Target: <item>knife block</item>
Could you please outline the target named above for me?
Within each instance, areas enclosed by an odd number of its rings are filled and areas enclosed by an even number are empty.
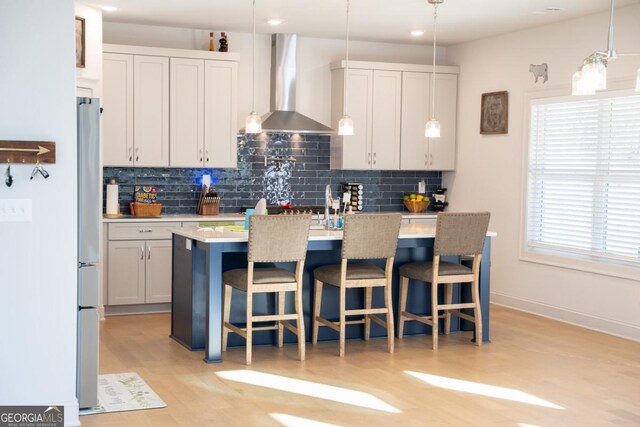
[[[217,197],[205,197],[205,193],[201,193],[198,205],[198,215],[212,216],[219,215],[219,209],[220,199]]]

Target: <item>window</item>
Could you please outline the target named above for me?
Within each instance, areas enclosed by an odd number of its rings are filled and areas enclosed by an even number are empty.
[[[640,265],[640,95],[613,95],[609,94],[595,99],[543,99],[531,101],[528,167],[528,181],[526,235],[526,250],[532,252],[538,251],[604,262]]]

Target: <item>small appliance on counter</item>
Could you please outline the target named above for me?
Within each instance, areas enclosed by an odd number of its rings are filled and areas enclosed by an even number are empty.
[[[432,207],[433,211],[439,212],[444,210],[449,203],[445,201],[446,197],[444,193],[448,190],[445,188],[437,188],[433,194],[433,199],[434,199]]]
[[[342,193],[350,193],[350,200],[347,206],[351,206],[351,210],[354,212],[363,210],[363,185],[360,183],[342,183]]]

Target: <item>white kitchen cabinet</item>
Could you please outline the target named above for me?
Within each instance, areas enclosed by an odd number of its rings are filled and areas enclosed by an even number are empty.
[[[134,125],[133,118],[133,75],[134,71],[133,56],[125,54],[103,53],[103,96],[102,103],[104,110],[102,117],[103,133],[103,164],[111,166],[133,166]]]
[[[354,68],[347,71],[347,92],[344,91],[344,69],[334,70],[332,74],[332,126],[338,128],[338,123],[343,114],[343,96],[347,98],[347,113],[354,121],[354,135],[340,137],[341,149],[337,159],[332,157],[332,163],[336,168],[361,170],[365,169],[397,169],[399,165],[400,129],[402,76],[401,72],[393,71],[360,69]]]
[[[215,167],[236,168],[237,161],[237,62],[206,60],[204,67],[204,112],[205,116],[204,125],[204,148],[205,152],[204,167]]]
[[[104,53],[103,62],[103,103],[104,107],[103,124],[103,162],[105,166],[135,166],[160,167],[169,165],[169,73],[168,58],[149,56],[143,56],[115,53]]]
[[[170,58],[171,69],[170,90],[171,95],[170,108],[171,137],[170,142],[170,165],[174,167],[237,167],[237,107],[236,103],[237,71],[237,64],[233,62],[177,58]]]
[[[347,77],[348,83],[346,95],[344,89],[345,62],[341,61],[331,65],[332,71],[332,124],[336,129],[343,114],[343,99],[347,96],[347,112],[354,120],[354,136],[333,137],[331,151],[331,169],[428,170],[455,170],[456,134],[457,67],[440,66],[436,68],[436,116],[441,122],[441,138],[429,140],[424,135],[424,127],[430,115],[431,78],[434,67],[422,65],[351,61]]]
[[[431,73],[411,72],[404,72],[402,83],[402,134],[400,148],[401,155],[400,166],[401,170],[451,170],[455,169],[457,76],[453,74],[436,74],[436,118],[441,122],[441,138],[426,138],[424,134],[426,121],[431,117]]]
[[[165,57],[149,56],[143,56],[135,55],[134,60],[134,162],[135,166],[156,167],[169,166],[169,59]]]
[[[170,165],[177,167],[183,167],[204,166],[204,61],[196,59],[170,58]]]
[[[108,243],[107,306],[155,304],[171,302],[172,230],[182,226],[181,222],[155,222],[151,223],[134,222],[130,223],[110,223],[108,229]]]
[[[105,110],[103,151],[105,166],[186,167],[237,167],[237,68],[239,54],[105,44],[104,49],[104,90]]]

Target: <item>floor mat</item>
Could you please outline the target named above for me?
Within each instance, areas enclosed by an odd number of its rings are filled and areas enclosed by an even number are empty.
[[[166,407],[166,404],[160,398],[144,381],[137,373],[122,373],[116,374],[98,375],[98,405],[94,407],[80,410],[80,415],[87,415],[112,412],[128,411]]]

